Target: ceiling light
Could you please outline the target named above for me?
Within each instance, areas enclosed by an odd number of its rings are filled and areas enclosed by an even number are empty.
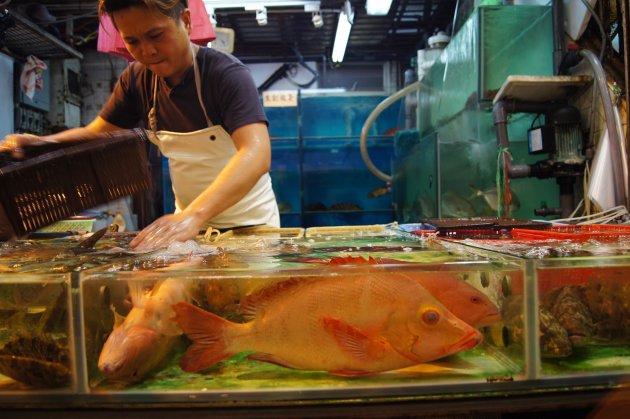
[[[263,6],[256,9],[256,19],[259,25],[262,26],[266,26],[268,22],[267,11],[266,7]]]
[[[312,22],[315,28],[321,28],[323,25],[324,24],[322,16],[320,12],[318,11],[312,13]]]
[[[339,63],[343,60],[351,29],[354,16],[354,13],[351,8],[350,2],[346,0],[345,4],[340,13],[339,16],[336,34],[331,58],[333,62]]]
[[[366,5],[366,10],[368,15],[387,15],[391,6],[392,0],[367,0]]]

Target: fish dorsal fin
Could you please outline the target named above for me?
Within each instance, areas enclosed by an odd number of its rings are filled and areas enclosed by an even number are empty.
[[[316,279],[312,278],[297,277],[299,278],[292,278],[275,283],[244,297],[240,304],[240,308],[245,320],[250,321],[264,313],[271,302],[278,298],[296,290],[306,282],[309,283]]]

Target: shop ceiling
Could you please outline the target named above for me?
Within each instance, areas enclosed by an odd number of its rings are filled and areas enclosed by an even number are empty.
[[[340,11],[344,8],[344,0],[305,1],[309,6],[289,4],[296,2],[272,0],[246,0],[241,2],[235,1],[221,1],[215,10],[217,26],[230,28],[235,31],[234,55],[246,62],[284,62],[298,57],[330,61]],[[398,61],[407,62],[416,54],[417,49],[425,47],[426,39],[437,30],[449,30],[454,16],[457,0],[393,0],[388,14],[384,16],[369,16],[366,11],[365,0],[349,0],[355,15],[344,62]],[[52,28],[58,32],[57,36],[81,52],[86,48],[95,48],[97,27],[96,11],[98,0],[14,0],[9,3],[9,9],[24,13],[29,4],[42,3],[56,20]],[[256,18],[256,7],[250,7],[253,3],[267,7],[267,24],[261,26]],[[312,3],[319,3],[319,11],[324,24],[318,27],[313,24]],[[217,1],[207,0],[209,6]]]

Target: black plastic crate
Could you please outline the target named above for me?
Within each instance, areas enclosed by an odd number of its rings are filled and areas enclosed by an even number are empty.
[[[151,185],[148,159],[146,153],[147,136],[144,130],[136,129],[102,134],[97,138],[74,144],[15,162],[5,163],[0,169],[0,239],[19,237],[77,213],[128,195],[149,189]],[[33,152],[40,147],[33,147]]]

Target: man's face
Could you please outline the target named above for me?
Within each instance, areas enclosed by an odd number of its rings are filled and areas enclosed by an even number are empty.
[[[183,11],[179,21],[141,6],[133,6],[112,13],[112,17],[127,48],[134,58],[148,67],[153,73],[170,81],[178,81],[191,64],[189,32],[190,28],[190,14],[188,10]]]

